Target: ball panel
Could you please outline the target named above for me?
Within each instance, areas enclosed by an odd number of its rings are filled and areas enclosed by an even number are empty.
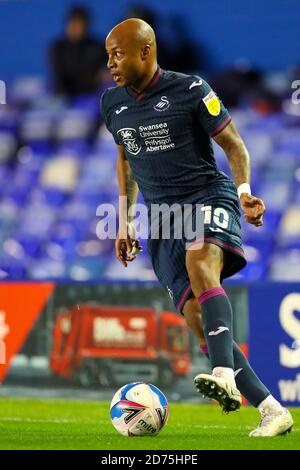
[[[149,384],[149,386],[153,393],[158,397],[160,404],[163,408],[168,407],[168,402],[164,394],[155,386],[151,384]]]
[[[120,401],[123,388],[124,388],[124,386],[122,387],[116,392],[111,401],[111,403],[110,408],[114,407],[114,405],[118,403]]]
[[[129,390],[134,387],[138,384],[142,383],[140,382],[134,382],[123,386],[120,388],[118,390],[115,394],[111,402],[111,408],[119,401],[123,399],[126,399],[126,395]]]
[[[119,403],[118,401],[110,410],[110,415],[112,420],[114,420],[116,418],[121,418],[123,411],[121,407],[120,408]]]
[[[135,382],[126,385],[120,389],[121,391],[121,399],[129,399],[128,395],[127,395],[130,391],[131,390],[138,385],[142,383],[143,382]]]
[[[149,409],[145,409],[137,418],[136,422],[131,425],[129,431],[130,431],[130,435],[135,436],[151,436],[156,435],[159,431],[159,429],[152,413],[152,410]]]
[[[139,383],[137,384],[136,384],[127,391],[126,395],[126,399],[140,404],[147,407],[151,407],[152,403],[152,399],[150,391],[149,393],[149,388],[147,384],[143,383]]]

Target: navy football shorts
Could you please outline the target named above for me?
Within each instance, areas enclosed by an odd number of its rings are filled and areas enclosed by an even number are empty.
[[[200,240],[188,240],[194,242],[201,241],[205,243],[211,243],[221,247],[224,251],[225,255],[223,268],[220,281],[233,275],[238,272],[247,265],[242,247],[239,202],[235,186],[229,181],[215,186],[209,190],[205,189],[205,195],[201,195],[196,199],[184,201],[185,204],[203,204],[205,208],[204,227]],[[168,292],[176,307],[181,313],[184,306],[185,301],[189,298],[191,291],[190,283],[185,263],[186,257],[187,242],[186,238],[177,239],[173,237],[170,239],[148,239],[148,250],[152,263],[154,271],[158,279]],[[193,209],[192,213],[194,218],[195,211]]]

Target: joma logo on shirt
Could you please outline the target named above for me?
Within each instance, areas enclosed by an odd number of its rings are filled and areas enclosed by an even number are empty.
[[[133,128],[123,128],[117,131],[117,133],[122,140],[122,143],[127,151],[133,155],[137,155],[140,151],[142,147],[141,146],[137,141],[137,131]]]

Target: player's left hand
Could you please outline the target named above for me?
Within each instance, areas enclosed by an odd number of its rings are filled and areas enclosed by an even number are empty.
[[[266,210],[264,203],[261,199],[249,194],[243,193],[240,198],[240,202],[242,209],[244,213],[244,217],[247,222],[254,225],[258,227],[259,226],[263,225],[263,215]]]

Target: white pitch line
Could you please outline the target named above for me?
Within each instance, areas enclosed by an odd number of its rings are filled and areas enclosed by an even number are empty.
[[[240,426],[228,425],[207,425],[195,424],[193,425],[185,425],[185,427],[195,428],[208,429],[227,429],[232,431],[235,430],[247,430],[254,429],[252,428],[256,425],[250,426],[248,425],[244,426],[238,425]],[[291,433],[296,432],[300,432],[300,428],[293,428]]]
[[[51,420],[47,419],[43,420],[44,419],[21,418],[13,417],[2,417],[4,418],[0,418],[0,423],[1,421],[16,422],[24,422],[37,423],[41,423],[70,424],[108,424],[106,423],[108,422],[99,420],[100,421],[85,421],[79,420],[59,419],[55,419]]]

